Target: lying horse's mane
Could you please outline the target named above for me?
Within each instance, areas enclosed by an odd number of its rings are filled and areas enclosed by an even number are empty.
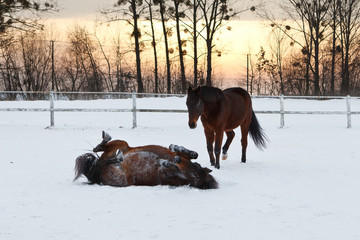
[[[224,96],[224,95],[221,89],[213,87],[207,86],[203,86],[201,87],[200,88],[200,92],[201,98],[204,102],[211,103],[215,103],[222,99]]]
[[[97,157],[94,154],[90,153],[86,153],[82,155],[78,157],[77,157],[75,165],[75,178],[72,180],[74,181],[78,179],[82,174],[87,175],[88,175],[89,170],[94,163],[94,161],[97,161]]]
[[[121,162],[122,160],[123,159],[118,159],[115,157],[110,158],[105,160],[99,160],[99,158],[93,154],[91,153],[87,153],[80,156],[76,159],[75,172],[75,177],[73,181],[77,180],[83,173],[87,178],[88,179],[90,184],[100,184],[101,182],[101,178],[100,178],[102,171],[103,168],[109,165]]]

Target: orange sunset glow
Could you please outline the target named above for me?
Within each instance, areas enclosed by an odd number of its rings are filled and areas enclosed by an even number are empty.
[[[261,47],[269,51],[269,35],[271,31],[270,24],[265,21],[243,20],[235,20],[227,23],[220,30],[216,38],[214,50],[214,74],[222,75],[223,84],[227,85],[236,83],[240,78],[244,78],[246,72],[247,58],[246,54],[250,54],[255,59]],[[67,35],[74,27],[79,26],[86,28],[90,34],[95,34],[106,46],[110,47],[114,38],[120,35],[122,42],[122,48],[130,48],[133,40],[130,36],[132,29],[128,23],[124,22],[109,23],[91,20],[65,19],[53,19],[45,22],[47,28],[51,29],[51,34],[55,37],[57,41],[66,43],[68,40]],[[153,62],[152,49],[150,43],[150,37],[145,35],[142,39],[145,45],[144,50],[142,54],[144,62]],[[156,31],[158,32],[159,40],[158,44],[160,63],[164,63],[164,59],[161,26],[159,21],[156,25]],[[182,32],[184,38],[189,40],[186,49],[189,54],[185,59],[188,63],[190,69],[192,62],[191,51],[193,51],[190,35]],[[143,32],[149,32],[149,22],[142,21],[140,27]],[[170,38],[170,45],[176,49],[176,37],[175,34]],[[200,50],[204,55],[204,44],[199,40]],[[221,51],[221,56],[217,56],[217,51]],[[175,24],[170,22],[169,27]]]

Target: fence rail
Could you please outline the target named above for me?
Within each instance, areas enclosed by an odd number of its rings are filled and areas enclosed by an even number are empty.
[[[42,95],[44,100],[49,100],[50,106],[49,108],[0,108],[0,111],[43,112],[50,112],[50,126],[55,126],[55,112],[133,112],[133,128],[137,127],[136,112],[169,113],[187,113],[187,110],[177,109],[142,109],[136,107],[136,99],[144,97],[167,97],[172,96],[181,97],[185,97],[185,95],[175,94],[149,94],[143,93],[139,94],[134,92],[132,93],[102,93],[84,92],[80,93],[74,92],[17,92],[10,92],[0,92],[0,100],[4,100],[4,96],[11,95],[16,95],[16,97],[11,99],[26,99],[26,96],[31,96],[31,100],[34,96],[38,96]],[[278,111],[268,111],[266,110],[254,111],[258,114],[280,114],[280,126],[281,128],[285,126],[285,115],[292,114],[305,114],[328,115],[347,115],[347,128],[351,128],[351,114],[359,115],[360,111],[351,111],[350,96],[345,97],[333,96],[258,96],[252,96],[252,98],[274,98],[280,100],[280,107]],[[55,99],[69,99],[65,96],[73,95],[77,95],[75,94],[84,96],[99,96],[102,100],[106,95],[106,99],[127,98],[132,98],[132,108],[125,109],[111,108],[55,108]],[[286,111],[284,108],[284,99],[310,99],[315,100],[344,99],[346,100],[346,111]],[[83,97],[77,97],[74,99],[83,99]],[[21,94],[21,98],[17,96]],[[84,99],[89,99],[88,97]]]

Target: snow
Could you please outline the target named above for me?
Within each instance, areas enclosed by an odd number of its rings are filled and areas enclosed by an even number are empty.
[[[249,139],[247,164],[240,163],[241,154],[240,131],[236,130],[236,136],[228,152],[229,156],[226,161],[221,161],[221,170],[210,167],[203,131],[201,124],[194,130],[188,129],[186,113],[138,113],[138,128],[132,129],[132,113],[55,113],[55,127],[49,129],[49,113],[35,112],[0,112],[0,145],[1,155],[0,239],[22,240],[29,239],[207,239],[292,239],[339,239],[354,240],[360,238],[359,184],[360,180],[360,164],[358,153],[360,130],[360,115],[352,115],[352,128],[346,129],[346,115],[285,115],[285,127],[280,129],[280,115],[257,114],[258,119],[270,140],[267,150],[259,151]],[[87,180],[82,177],[73,183],[75,158],[89,150],[102,141],[101,130],[107,131],[113,138],[126,140],[130,146],[153,144],[165,146],[175,144],[199,152],[198,163],[213,170],[212,174],[221,185],[218,190],[200,190],[188,187],[146,186],[121,188],[82,184]],[[346,100],[329,100],[325,101],[285,99],[285,110],[324,110],[346,111]],[[93,101],[55,101],[55,107],[75,107],[131,108],[131,100],[97,100]],[[185,98],[138,99],[137,106],[143,108],[185,109]],[[18,101],[12,102],[0,101],[0,107],[49,107],[48,101]],[[279,110],[279,99],[254,99],[255,110]],[[351,110],[360,111],[359,99],[351,99]]]

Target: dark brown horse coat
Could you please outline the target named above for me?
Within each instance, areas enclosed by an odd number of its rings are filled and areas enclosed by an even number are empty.
[[[197,154],[184,148],[176,147],[171,149],[175,151],[156,145],[150,145],[132,148],[124,141],[120,140],[116,140],[106,143],[102,142],[93,151],[105,151],[98,159],[94,154],[88,153],[78,157],[76,161],[76,175],[74,181],[83,174],[87,177],[90,183],[94,183],[106,185],[123,187],[133,185],[145,185],[149,186],[160,185],[170,185],[175,186],[188,185],[202,189],[208,189],[219,188],[216,180],[209,174],[211,170],[206,168],[202,168],[198,163],[194,163],[190,159],[198,156]]]
[[[240,126],[242,136],[241,140],[242,148],[242,162],[246,162],[247,137],[249,132],[257,147],[261,148],[265,147],[266,136],[259,124],[252,107],[251,97],[243,88],[230,88],[223,91],[215,87],[202,86],[193,90],[190,86],[188,90],[187,104],[189,116],[189,128],[196,128],[198,118],[201,116],[201,120],[203,125],[211,164],[220,169],[219,158],[224,132],[227,134],[227,139],[223,147],[223,159],[227,159],[227,151],[235,135],[234,129]]]

